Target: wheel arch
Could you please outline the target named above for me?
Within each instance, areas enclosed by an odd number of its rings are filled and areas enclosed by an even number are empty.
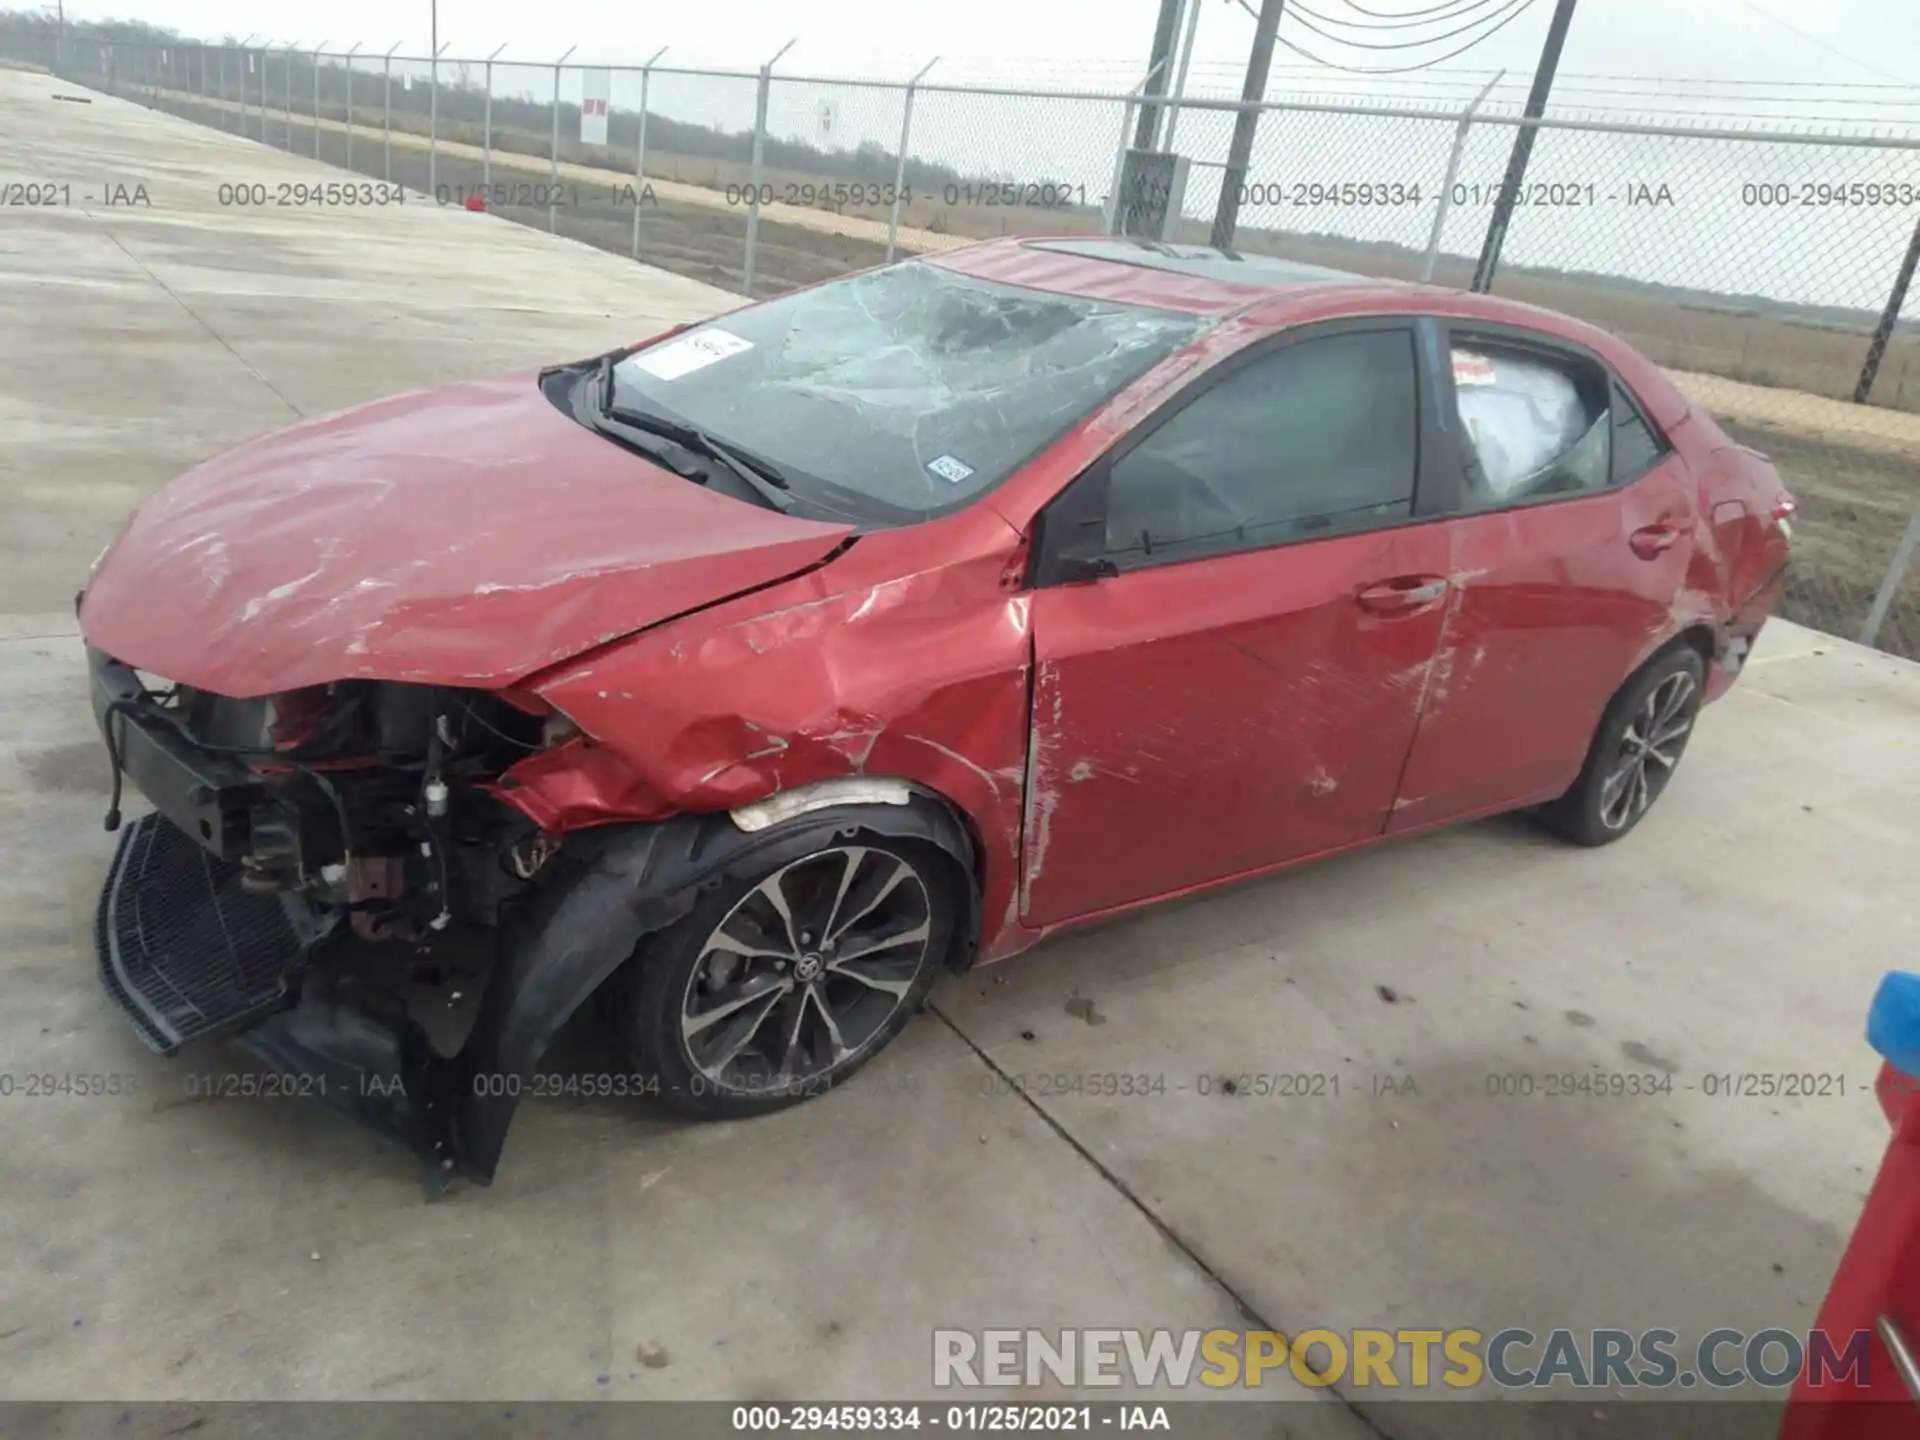
[[[881,805],[909,808],[917,804],[939,809],[965,841],[964,854],[935,840],[935,848],[951,862],[956,880],[967,897],[969,913],[965,927],[956,927],[955,941],[942,965],[956,974],[972,965],[981,941],[981,910],[988,883],[987,852],[979,819],[955,798],[920,780],[898,775],[860,775],[825,779],[779,791],[762,800],[739,806],[728,812],[734,824],[747,833],[758,833],[783,823],[826,810]]]
[[[1718,657],[1721,645],[1721,635],[1714,625],[1704,618],[1691,617],[1682,622],[1679,628],[1648,647],[1627,671],[1606,699],[1608,705],[1631,686],[1647,669],[1680,648],[1691,648],[1700,657],[1704,671],[1710,675]]]
[[[569,837],[548,883],[510,928],[468,1040],[453,1061],[453,1145],[462,1171],[485,1184],[492,1179],[519,1096],[558,1030],[630,959],[646,936],[665,929],[689,913],[701,892],[747,866],[787,864],[830,840],[866,832],[925,844],[953,859],[964,905],[943,963],[953,969],[978,947],[981,905],[975,874],[978,847],[961,809],[936,793],[917,786],[905,803],[830,803],[755,830],[742,829],[729,812],[676,816],[661,822],[597,827]]]

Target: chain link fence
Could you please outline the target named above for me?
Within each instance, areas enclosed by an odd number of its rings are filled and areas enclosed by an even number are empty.
[[[1920,140],[1860,134],[1679,126],[1567,113],[1529,122],[1498,106],[1439,110],[1302,100],[1265,104],[1243,179],[1226,166],[1239,102],[1192,96],[1163,113],[1161,143],[1190,161],[1183,204],[1166,238],[1205,244],[1223,186],[1236,186],[1236,247],[1384,278],[1467,286],[1500,201],[1508,157],[1523,124],[1537,132],[1525,186],[1513,196],[1494,291],[1581,318],[1624,337],[1662,366],[1739,441],[1769,453],[1801,503],[1785,616],[1920,659],[1920,286],[1907,286],[1920,245]],[[464,58],[61,40],[50,31],[0,34],[0,49],[88,86],[460,206],[483,209],[744,294],[765,296],[883,262],[998,236],[1103,231],[1140,108],[1133,92],[945,84],[926,73],[889,82],[750,70],[693,70],[659,62],[619,67]]]

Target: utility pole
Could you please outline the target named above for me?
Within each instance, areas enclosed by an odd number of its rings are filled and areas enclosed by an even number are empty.
[[[1909,290],[1920,264],[1920,222],[1917,223],[1881,319],[1871,339],[1867,358],[1860,378],[1852,396],[1853,404],[1864,404],[1868,402],[1886,350],[1896,330]]]
[[[1172,66],[1171,59],[1178,31],[1182,0],[1160,0],[1160,8],[1153,39],[1153,47],[1149,62],[1149,75],[1142,92],[1142,102],[1139,109],[1133,149],[1153,150],[1159,125],[1161,107],[1154,102],[1165,93]]]
[[[1242,93],[1243,107],[1237,114],[1209,243],[1216,249],[1231,248],[1237,226],[1241,195],[1244,190],[1260,116],[1257,106],[1264,98],[1284,0],[1262,0]]]
[[[1531,124],[1518,125],[1506,175],[1498,195],[1471,286],[1476,293],[1491,290],[1514,207],[1523,184],[1539,126]],[[1524,112],[1525,119],[1535,121],[1543,117],[1578,0],[1558,0]]]

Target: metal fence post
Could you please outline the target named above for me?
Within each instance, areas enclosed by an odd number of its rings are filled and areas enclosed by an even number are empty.
[[[1450,212],[1452,191],[1457,179],[1474,117],[1490,92],[1504,77],[1506,70],[1501,70],[1463,110],[1460,116],[1440,193],[1421,276],[1422,283],[1430,283],[1434,274],[1447,220]]]
[[[899,225],[905,194],[905,178],[914,102],[918,85],[938,62],[940,57],[935,56],[908,81],[903,101],[902,122],[897,151],[894,190],[889,222],[886,262],[891,264],[895,258]]]
[[[555,233],[557,224],[558,159],[561,73],[564,62],[578,46],[570,46],[554,64],[550,145],[550,175],[548,217],[550,233]]]
[[[494,60],[505,47],[504,43],[487,57],[485,64],[485,80],[486,92],[483,111],[483,179],[482,192],[487,202],[491,204],[491,142],[492,76]]]
[[[1185,96],[1191,61],[1196,39],[1201,0],[1187,0],[1187,11],[1184,22],[1183,35],[1177,51],[1178,61],[1171,93],[1171,102],[1166,111],[1164,139],[1159,143],[1159,149],[1173,151],[1180,112],[1180,102]]]
[[[283,124],[284,146],[288,153],[292,153],[291,123],[292,59],[296,47],[289,41],[285,47],[283,58]]]
[[[635,167],[636,191],[632,221],[631,256],[637,260],[639,255],[641,195],[645,188],[644,174],[647,124],[651,67],[667,52],[668,46],[662,46],[641,66],[642,84],[636,146],[636,163]]]
[[[1856,405],[1868,402],[1887,347],[1898,324],[1916,269],[1920,264],[1920,219],[1917,218],[1914,232],[1897,275],[1886,307],[1872,337],[1862,372],[1851,398]]]
[[[354,115],[353,92],[354,57],[362,42],[356,42],[346,54],[345,98],[346,114],[346,169],[353,170]]]
[[[438,203],[440,198],[437,183],[437,115],[438,89],[437,78],[439,57],[450,42],[442,42],[430,58],[430,100],[428,162],[428,194]]]
[[[1103,208],[1102,232],[1112,234],[1119,212],[1119,194],[1124,176],[1125,159],[1130,143],[1134,105],[1165,62],[1163,58],[1130,90],[1122,112],[1121,123],[1108,195]]]
[[[383,57],[383,180],[391,182],[391,58],[398,46],[397,42]]]
[[[1859,643],[1869,647],[1876,646],[1879,633],[1920,544],[1920,499],[1916,499],[1914,510],[1864,622]]]
[[[321,47],[317,44],[313,53],[312,66],[313,110],[314,127],[313,138],[313,155],[317,160],[320,156],[321,119],[320,114],[320,69]]]
[[[756,99],[755,125],[752,142],[750,173],[750,194],[743,262],[743,293],[751,300],[755,289],[758,235],[767,120],[768,116],[772,67],[798,41],[796,36],[760,67]]]

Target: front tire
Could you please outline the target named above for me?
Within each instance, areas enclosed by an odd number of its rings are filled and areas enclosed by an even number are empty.
[[[648,939],[620,976],[614,991],[616,1029],[628,1058],[640,1075],[657,1078],[662,1102],[682,1112],[710,1118],[744,1117],[777,1111],[821,1093],[849,1078],[900,1032],[923,1000],[950,945],[960,910],[952,858],[926,842],[840,829],[825,833],[797,859],[750,859],[702,894],[686,917]]]
[[[1566,794],[1543,808],[1542,817],[1553,830],[1574,843],[1590,847],[1614,843],[1636,827],[1665,790],[1687,746],[1704,697],[1705,663],[1691,646],[1681,645],[1652,661],[1622,687],[1605,711],[1579,778]]]

